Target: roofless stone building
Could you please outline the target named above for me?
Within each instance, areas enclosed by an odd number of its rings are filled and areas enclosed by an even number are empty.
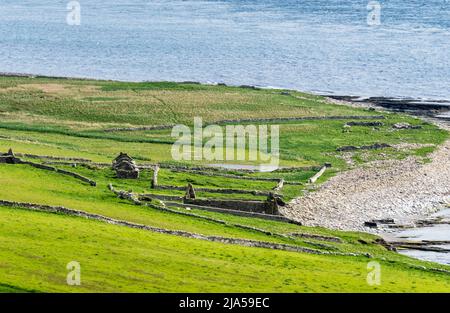
[[[118,178],[130,179],[135,179],[139,178],[139,169],[133,159],[125,153],[121,153],[113,160],[112,167],[116,172],[116,174]]]
[[[9,150],[7,153],[3,154],[0,153],[0,163],[15,164],[16,164],[20,163],[20,159],[16,158],[12,150],[13,149],[9,149]]]

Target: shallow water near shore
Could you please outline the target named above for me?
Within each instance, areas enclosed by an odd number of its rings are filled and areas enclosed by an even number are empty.
[[[2,0],[0,4],[0,72],[8,72],[138,81],[147,80],[194,81],[281,87],[326,94],[450,99],[450,59],[447,54],[450,49],[450,2],[442,0],[404,0],[381,2],[381,25],[371,27],[367,22],[369,1],[331,0],[304,1],[290,0],[255,0],[195,1],[101,0],[81,1],[81,26],[69,26],[66,22],[68,1],[32,0]]]
[[[420,240],[437,241],[450,241],[450,224],[441,224],[427,227],[420,227],[404,230],[393,234],[397,239],[401,240],[422,241]],[[450,264],[450,253],[413,250],[399,250],[400,253],[413,257],[425,260],[446,264]],[[445,220],[450,221],[450,209],[446,209],[436,213],[431,217],[441,217]],[[450,249],[450,243],[445,245],[434,245],[437,247],[448,249]]]

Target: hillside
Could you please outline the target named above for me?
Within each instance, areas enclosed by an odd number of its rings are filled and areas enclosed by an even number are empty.
[[[191,83],[136,83],[50,78],[0,77],[0,155],[11,148],[18,163],[0,165],[0,291],[140,292],[218,292],[415,291],[450,291],[449,267],[413,259],[392,251],[376,236],[361,232],[344,232],[299,225],[280,215],[269,213],[243,212],[241,206],[266,203],[274,193],[285,203],[302,195],[339,172],[358,167],[373,160],[400,159],[413,155],[426,162],[429,154],[448,138],[448,133],[431,124],[410,116],[334,104],[325,98],[294,91],[206,85]],[[207,124],[230,125],[239,124],[280,125],[280,170],[262,173],[242,168],[257,165],[259,161],[174,161],[170,150],[175,140],[171,135],[172,126],[179,123],[191,126],[198,115]],[[140,170],[139,179],[120,179],[110,164],[121,151],[133,158]],[[66,264],[74,260],[80,262],[82,269],[82,286],[66,285]],[[381,263],[382,285],[370,286],[366,281],[368,261]],[[183,199],[188,183],[195,189],[196,199],[190,204]],[[308,181],[326,162],[330,165],[315,184]],[[214,201],[233,205],[225,209],[202,204]],[[412,126],[402,129],[392,127],[400,122]],[[157,170],[158,186],[150,185]],[[245,145],[245,154],[251,153],[251,146]],[[285,184],[274,192],[281,179]],[[219,167],[208,167],[213,163],[221,163]]]

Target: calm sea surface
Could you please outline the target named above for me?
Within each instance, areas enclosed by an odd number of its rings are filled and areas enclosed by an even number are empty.
[[[76,76],[136,81],[147,80],[188,80],[294,88],[314,92],[369,96],[400,96],[450,99],[450,0],[397,0],[381,1],[381,26],[368,26],[367,21],[369,1],[323,0],[300,1],[286,0],[173,1],[129,0],[81,0],[81,26],[69,26],[66,22],[68,0],[0,0],[0,72],[17,72],[64,76]]]

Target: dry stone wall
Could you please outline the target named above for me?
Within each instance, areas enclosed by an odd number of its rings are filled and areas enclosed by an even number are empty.
[[[173,230],[169,230],[130,222],[122,220],[115,219],[100,215],[77,210],[70,209],[59,206],[53,206],[28,203],[24,203],[0,200],[0,206],[19,208],[52,213],[58,213],[90,219],[108,223],[113,225],[124,226],[132,228],[150,231],[163,234],[172,235],[227,244],[234,244],[249,247],[256,247],[279,250],[314,254],[337,255],[357,256],[357,254],[349,253],[340,253],[317,250],[293,245],[252,240],[232,238],[217,236],[208,236],[185,231]]]

